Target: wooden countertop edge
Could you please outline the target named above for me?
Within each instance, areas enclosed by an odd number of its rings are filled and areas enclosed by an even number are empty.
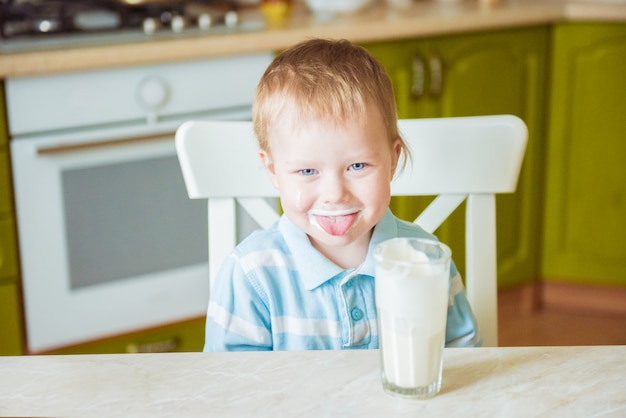
[[[299,41],[312,37],[345,38],[355,42],[371,42],[414,37],[413,38],[472,31],[498,29],[553,23],[565,20],[626,20],[626,7],[615,4],[614,13],[607,14],[604,5],[600,14],[594,4],[578,3],[549,3],[527,6],[517,3],[491,6],[465,3],[446,9],[434,3],[422,4],[412,8],[405,13],[390,13],[388,9],[375,8],[359,15],[336,18],[328,22],[317,22],[308,13],[295,16],[287,25],[277,28],[268,28],[260,31],[238,32],[226,35],[208,35],[176,39],[60,49],[48,51],[35,51],[0,54],[0,78],[22,77],[150,64],[203,59],[280,50]],[[377,30],[371,30],[374,23]]]
[[[581,21],[591,21],[624,22],[626,21],[626,5],[623,3],[611,3],[603,4],[601,8],[598,8],[596,3],[582,2],[572,2],[564,5],[562,14],[564,20]]]

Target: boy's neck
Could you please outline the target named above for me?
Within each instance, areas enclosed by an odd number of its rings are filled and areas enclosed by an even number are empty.
[[[309,235],[309,239],[314,248],[315,248],[323,255],[338,266],[344,269],[357,268],[364,262],[368,251],[370,238],[372,233],[370,232],[367,236],[354,242],[342,247],[330,246],[326,246],[312,240]]]

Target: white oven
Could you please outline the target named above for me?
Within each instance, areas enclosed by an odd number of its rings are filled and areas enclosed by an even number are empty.
[[[35,353],[127,332],[205,315],[209,290],[207,266],[206,203],[188,199],[173,145],[174,130],[185,120],[206,118],[245,119],[250,117],[250,108],[256,84],[272,57],[268,54],[159,65],[6,80],[6,88],[28,348],[28,352]]]

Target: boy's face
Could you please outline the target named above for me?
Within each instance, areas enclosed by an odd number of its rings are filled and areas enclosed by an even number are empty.
[[[390,200],[390,182],[395,171],[401,149],[400,139],[390,145],[381,115],[374,106],[369,106],[365,124],[361,126],[356,119],[336,124],[314,119],[304,126],[294,127],[289,112],[280,119],[288,121],[272,128],[269,140],[270,152],[261,151],[261,157],[274,185],[279,191],[284,214],[298,227],[307,233],[312,245],[331,260],[346,259],[362,261],[366,253],[373,228],[384,215]],[[338,250],[349,252],[337,257]]]

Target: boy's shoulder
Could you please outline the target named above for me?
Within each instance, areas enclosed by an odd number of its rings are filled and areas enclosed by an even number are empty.
[[[399,218],[394,215],[394,220],[396,225],[398,237],[417,237],[436,238],[434,235],[426,231],[418,225],[412,222],[406,221]]]
[[[236,247],[236,251],[242,254],[245,254],[261,250],[278,249],[284,251],[286,247],[285,241],[278,227],[278,222],[266,229],[259,229],[254,231],[240,242]]]

